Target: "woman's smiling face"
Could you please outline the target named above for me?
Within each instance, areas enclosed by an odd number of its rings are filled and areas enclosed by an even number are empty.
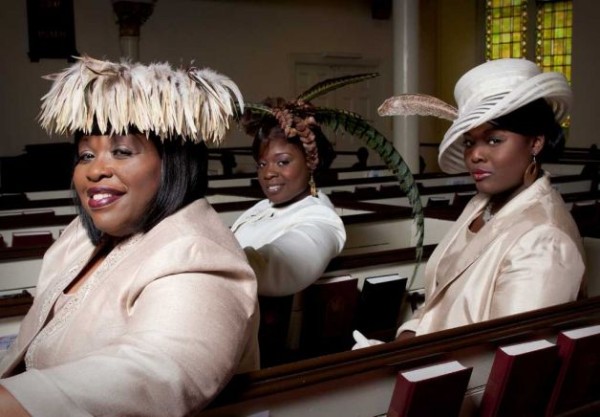
[[[298,200],[309,194],[309,190],[308,183],[310,175],[310,171],[307,165],[304,153],[300,146],[291,143],[284,137],[270,137],[268,141],[263,146],[257,163],[258,179],[264,194],[275,205],[287,204]]]
[[[73,179],[74,186],[83,208],[90,216],[95,226],[104,233],[116,237],[123,237],[137,232],[143,217],[158,191],[161,181],[161,158],[154,144],[143,135],[130,134],[128,135],[92,135],[82,137],[78,144],[78,160],[74,170]]]

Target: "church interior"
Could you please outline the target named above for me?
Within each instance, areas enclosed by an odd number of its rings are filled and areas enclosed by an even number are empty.
[[[365,164],[358,157],[366,145],[363,139],[332,130],[325,132],[337,155],[318,187],[329,196],[347,231],[344,250],[329,263],[320,281],[321,289],[329,283],[337,283],[337,305],[325,304],[315,284],[295,296],[261,299],[261,317],[270,319],[271,331],[264,334],[263,369],[235,376],[223,391],[199,416],[271,417],[320,416],[382,416],[388,413],[398,373],[454,360],[472,369],[460,395],[459,413],[442,415],[478,416],[498,347],[544,339],[555,342],[562,331],[600,326],[600,207],[598,191],[599,141],[593,134],[598,118],[600,59],[600,1],[504,0],[506,4],[518,3],[523,36],[518,43],[517,56],[540,62],[540,9],[547,5],[569,4],[570,16],[568,57],[560,68],[566,72],[575,99],[565,128],[566,146],[562,157],[543,167],[552,173],[552,187],[560,193],[582,236],[586,257],[587,297],[564,304],[416,337],[407,341],[393,340],[397,325],[408,319],[424,298],[424,269],[428,258],[477,190],[470,174],[443,174],[438,164],[438,147],[450,122],[430,117],[381,117],[376,110],[386,98],[402,93],[425,93],[454,104],[454,84],[464,72],[490,59],[492,37],[489,8],[504,1],[478,0],[31,0],[6,2],[0,15],[3,57],[0,66],[0,123],[4,126],[0,154],[0,338],[16,333],[32,302],[44,253],[77,214],[70,192],[73,144],[43,131],[37,122],[41,99],[50,84],[43,76],[63,70],[78,56],[151,63],[167,61],[174,65],[212,68],[232,77],[246,101],[256,103],[268,97],[292,98],[321,80],[354,74],[377,73],[375,77],[322,96],[315,103],[358,113],[386,137],[404,158],[417,184],[424,215],[424,240],[419,253],[411,206],[389,166],[371,149]],[[227,226],[262,197],[247,136],[233,123],[221,146],[210,146],[208,199]],[[368,337],[388,342],[352,351],[360,294],[369,277],[392,276],[406,277],[392,326],[364,330]],[[589,359],[591,375],[582,375],[591,396],[546,416],[600,416],[600,356]]]

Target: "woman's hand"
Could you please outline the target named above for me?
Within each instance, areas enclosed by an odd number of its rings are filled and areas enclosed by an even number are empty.
[[[352,350],[360,349],[363,348],[377,345],[385,343],[385,342],[379,340],[366,338],[362,333],[357,330],[354,330],[352,334],[352,335],[356,342],[352,348]]]
[[[415,337],[416,333],[412,331],[403,331],[403,332],[399,334],[396,338],[396,340],[402,340],[409,339]]]

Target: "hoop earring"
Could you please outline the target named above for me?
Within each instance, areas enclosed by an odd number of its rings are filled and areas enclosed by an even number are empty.
[[[316,184],[314,180],[314,179],[312,172],[309,179],[310,193],[312,197],[317,197],[318,195]]]
[[[533,154],[532,162],[529,164],[524,173],[524,177],[523,182],[526,187],[528,187],[536,181],[539,175],[539,167],[536,160],[536,156],[537,155]]]

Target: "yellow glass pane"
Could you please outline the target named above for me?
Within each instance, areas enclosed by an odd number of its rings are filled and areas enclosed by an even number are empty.
[[[510,57],[518,58],[522,57],[521,48],[519,44],[512,44],[513,48],[512,56]]]
[[[486,3],[486,59],[496,59],[502,57],[520,57],[524,56],[525,41],[525,36],[527,21],[526,8],[527,0],[488,0]]]

